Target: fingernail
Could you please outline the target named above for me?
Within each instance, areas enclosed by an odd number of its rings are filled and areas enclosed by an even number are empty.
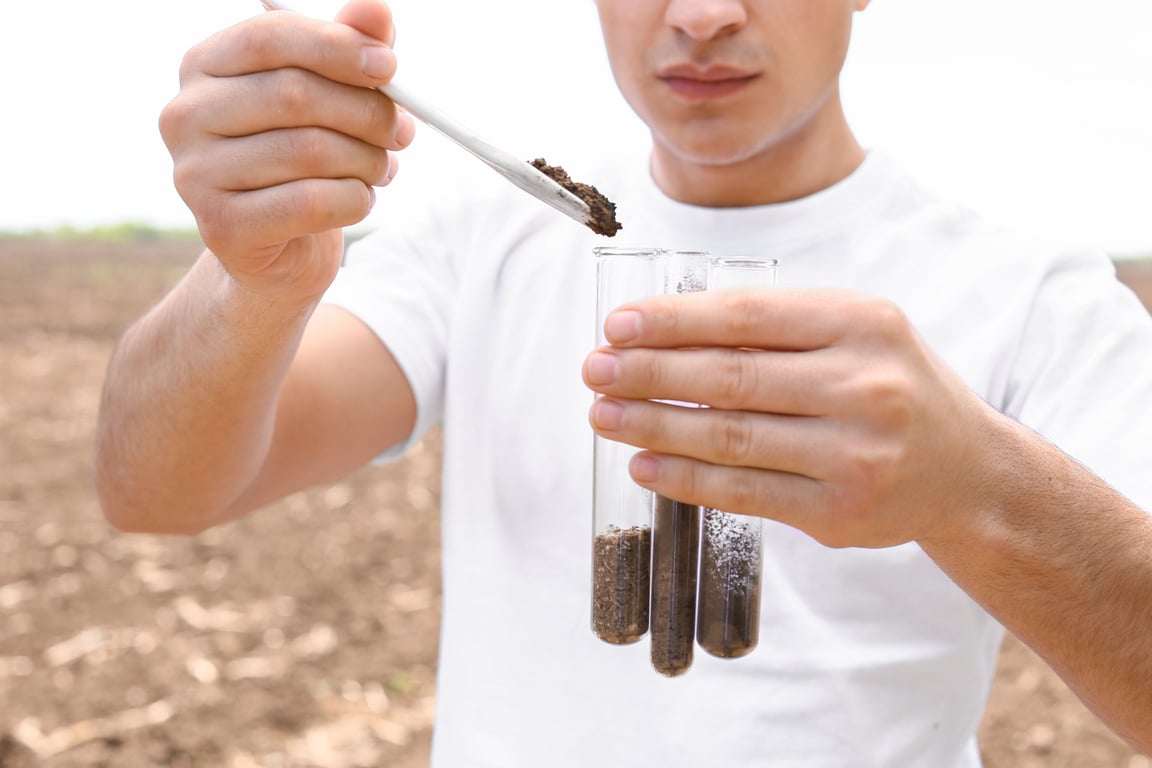
[[[381,45],[363,46],[361,60],[361,70],[367,76],[374,79],[381,79],[389,77],[394,73],[396,63],[394,53],[388,47]]]
[[[372,210],[374,208],[377,199],[376,192],[373,186],[368,185],[369,199],[369,210]]]
[[[604,326],[605,335],[610,342],[626,342],[636,338],[640,332],[640,324],[641,320],[640,313],[633,310],[624,310],[611,313],[606,319]]]
[[[416,129],[414,118],[406,112],[399,111],[397,117],[396,125],[394,133],[394,140],[399,147],[403,148],[409,146],[415,137]]]
[[[634,479],[640,482],[653,482],[658,478],[660,465],[659,460],[651,456],[644,454],[638,454],[631,459],[630,467],[631,473]]]
[[[386,154],[387,160],[387,166],[384,171],[375,181],[375,186],[386,186],[392,178],[393,174],[394,159],[390,153]]]
[[[589,383],[596,385],[605,385],[613,383],[617,377],[618,366],[615,355],[602,352],[594,352],[588,357],[587,370]]]
[[[616,430],[621,426],[624,408],[621,403],[612,399],[601,398],[594,403],[593,410],[593,422],[596,427],[606,430]]]

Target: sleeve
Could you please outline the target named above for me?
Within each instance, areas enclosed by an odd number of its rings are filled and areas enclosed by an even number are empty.
[[[1113,264],[1103,253],[1063,254],[1043,276],[1025,325],[1011,379],[1006,413],[1034,429],[1145,510],[1152,512],[1152,317],[1132,291],[1117,279]]]
[[[446,360],[451,320],[451,308],[458,281],[452,260],[452,246],[445,236],[452,229],[439,222],[435,207],[411,211],[412,206],[400,205],[386,209],[387,224],[348,246],[344,264],[322,301],[341,307],[361,319],[388,348],[408,380],[416,399],[417,415],[414,428],[405,440],[373,459],[376,464],[399,459],[442,419]]]

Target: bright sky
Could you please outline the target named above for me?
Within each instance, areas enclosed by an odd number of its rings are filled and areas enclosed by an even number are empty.
[[[859,19],[843,83],[849,119],[863,141],[894,156],[928,183],[1016,227],[1101,246],[1117,254],[1152,253],[1152,4],[1145,0],[968,0],[877,0]],[[258,0],[11,0],[0,25],[0,137],[0,230],[137,221],[166,226],[189,226],[192,219],[172,188],[170,160],[155,127],[160,108],[176,93],[178,65],[185,50],[213,32],[260,11]],[[392,0],[399,31],[400,78],[487,138],[526,159],[541,155],[579,175],[580,163],[611,141],[631,141],[641,152],[645,136],[615,90],[602,53],[593,0]],[[423,184],[445,163],[477,162],[426,129],[403,159],[402,183]],[[326,0],[294,0],[296,9],[329,17],[339,4]]]

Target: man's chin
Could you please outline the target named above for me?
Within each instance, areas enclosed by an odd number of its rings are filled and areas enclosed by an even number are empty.
[[[707,136],[680,137],[676,140],[670,140],[667,136],[659,137],[654,135],[654,141],[673,159],[677,162],[698,166],[719,168],[738,165],[759,155],[771,147],[772,142],[767,140],[753,141],[745,137],[727,136],[721,133],[713,133]]]

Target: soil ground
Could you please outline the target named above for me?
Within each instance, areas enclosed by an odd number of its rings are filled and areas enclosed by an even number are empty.
[[[92,436],[103,371],[116,338],[127,324],[163,294],[187,268],[197,250],[196,244],[125,245],[0,243],[0,768],[123,766],[322,768],[427,765],[433,710],[439,600],[438,501],[440,438],[434,432],[409,459],[390,467],[365,469],[336,484],[301,493],[244,520],[190,539],[116,534],[102,520],[92,486]],[[1004,646],[996,688],[981,732],[989,768],[1152,767],[1100,724],[1032,653],[1010,637]],[[1152,303],[1151,263],[1125,265],[1123,275]]]

